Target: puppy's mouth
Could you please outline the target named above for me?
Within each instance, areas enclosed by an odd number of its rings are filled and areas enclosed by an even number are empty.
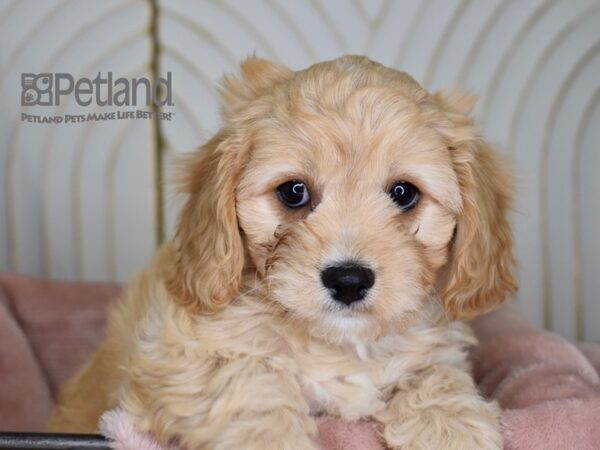
[[[359,302],[355,302],[348,304],[341,303],[330,298],[327,298],[322,307],[324,313],[333,314],[349,318],[356,317],[358,318],[370,313],[372,308],[372,299],[367,298]]]
[[[334,306],[325,306],[323,311],[320,315],[319,320],[313,324],[311,334],[333,342],[343,342],[361,340],[364,338],[371,338],[375,335],[379,335],[381,328],[374,315],[370,314],[368,305],[357,305],[349,307]]]

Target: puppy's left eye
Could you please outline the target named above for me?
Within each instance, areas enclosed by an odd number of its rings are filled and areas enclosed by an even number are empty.
[[[418,202],[420,198],[420,193],[417,187],[410,183],[404,181],[400,181],[393,185],[390,191],[390,195],[395,202],[405,211],[409,210],[415,207]]]
[[[302,181],[292,180],[294,181],[289,181],[278,186],[277,191],[280,199],[287,207],[295,209],[302,207],[308,204],[310,200],[310,195],[307,186]]]

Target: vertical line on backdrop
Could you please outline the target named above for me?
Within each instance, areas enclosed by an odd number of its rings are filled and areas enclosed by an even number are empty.
[[[164,152],[164,142],[162,133],[161,122],[159,117],[160,107],[153,102],[151,108],[153,113],[152,126],[152,139],[153,147],[152,164],[154,184],[154,218],[155,228],[154,232],[155,244],[157,247],[163,242],[165,237],[164,194],[164,160],[163,156]],[[160,75],[159,54],[160,56],[160,46],[158,34],[158,25],[159,11],[158,0],[149,0],[150,12],[150,17],[149,32],[151,43],[150,68],[150,73],[154,83]]]
[[[573,146],[571,186],[573,210],[573,231],[574,267],[574,278],[575,288],[574,305],[576,313],[576,338],[580,341],[590,338],[586,335],[585,320],[585,306],[583,284],[583,251],[584,246],[582,232],[582,213],[584,206],[581,202],[581,168],[583,155],[584,135],[587,129],[590,125],[591,117],[597,107],[600,106],[600,87],[598,87],[591,96],[580,119],[576,132],[575,139]]]

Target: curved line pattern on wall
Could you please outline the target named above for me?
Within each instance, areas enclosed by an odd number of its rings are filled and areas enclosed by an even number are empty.
[[[228,48],[219,41],[217,37],[212,34],[190,18],[184,15],[168,9],[163,9],[162,14],[163,18],[169,18],[188,28],[198,35],[200,39],[205,40],[213,45],[217,51],[221,52],[231,64],[235,64],[238,61],[234,54],[230,52]]]
[[[70,46],[84,38],[84,36],[104,21],[109,21],[113,17],[132,5],[131,0],[108,10],[101,15],[93,17],[91,21],[84,23],[50,55],[45,72],[50,72],[60,58],[68,52]],[[48,130],[48,135],[45,140],[42,164],[43,169],[41,181],[43,196],[41,204],[43,211],[41,218],[42,220],[43,240],[43,261],[44,273],[53,276],[49,247],[50,239],[47,226],[48,208],[49,202],[47,196],[47,175],[48,159],[50,155],[50,145],[58,128],[53,127]],[[102,48],[102,52],[79,73],[83,75],[90,74],[91,68],[97,65],[99,61],[105,59],[121,47],[138,38],[143,36],[143,30],[137,30],[122,38],[119,43],[106,49]],[[63,103],[57,111],[59,115],[63,115],[69,104]],[[80,247],[80,234],[76,232],[74,236],[74,245]],[[81,278],[83,271],[79,269],[84,266],[76,263],[75,267],[77,275]],[[14,129],[18,132],[21,122],[17,122]],[[76,151],[82,148],[78,147]]]
[[[82,241],[83,232],[81,202],[81,194],[83,171],[83,162],[86,155],[85,148],[85,144],[90,134],[92,127],[94,127],[94,122],[86,122],[83,127],[82,131],[79,135],[75,148],[74,161],[71,174],[71,200],[73,212],[74,230],[75,235],[74,242],[74,252],[75,268],[78,279],[85,279],[85,266],[83,254]],[[94,58],[94,60],[83,69],[81,73],[85,74],[90,73],[92,68],[97,66],[116,51],[117,47],[113,47]],[[137,31],[120,40],[119,47],[125,47],[132,42],[143,36],[143,33]],[[123,75],[127,78],[131,77],[135,73],[142,72],[139,68],[135,71],[131,71]],[[91,113],[97,113],[101,112],[100,107],[96,107]]]
[[[588,18],[590,14],[600,10],[600,4],[585,10],[572,21],[567,23],[550,41],[548,45],[544,47],[542,51],[537,58],[534,66],[517,96],[518,102],[512,117],[510,125],[508,147],[510,154],[514,154],[515,150],[516,133],[517,127],[522,118],[524,108],[527,103],[527,97],[533,85],[537,80],[541,70],[548,59],[565,39],[570,34],[579,27],[584,20]]]
[[[519,45],[531,30],[550,8],[558,2],[558,0],[549,0],[540,4],[538,8],[531,14],[512,40],[508,48],[501,57],[499,62],[491,78],[485,91],[484,99],[481,108],[480,119],[482,123],[486,123],[492,101],[495,97],[495,93],[512,56],[515,52]]]
[[[4,77],[9,74],[12,67],[26,47],[31,45],[32,41],[35,42],[35,36],[44,30],[44,26],[61,13],[71,0],[64,0],[53,7],[32,29],[25,37],[16,44],[15,48],[9,55],[7,61],[0,72],[0,88],[4,81]],[[20,132],[21,123],[17,118],[12,133],[12,138],[8,147],[8,155],[6,167],[6,179],[8,183],[6,191],[9,208],[9,217],[16,217],[14,196],[15,190],[15,165],[18,155],[19,149],[14,143]],[[71,39],[64,41],[62,45],[49,56],[47,66],[39,72],[49,72],[55,61],[79,38],[91,27],[114,14],[119,12],[130,3],[126,2],[96,17],[93,17],[91,21],[79,27]],[[10,251],[12,267],[18,267],[18,262],[16,245],[19,241],[17,234],[17,226],[14,220],[9,222],[9,241],[12,245]],[[44,214],[42,214],[42,224],[43,254],[41,258],[45,273],[51,274],[50,263],[47,253],[46,233]],[[40,206],[44,207],[45,201]],[[45,163],[41,167],[46,168]]]
[[[479,32],[473,42],[468,44],[471,46],[461,67],[456,80],[458,85],[463,85],[466,81],[469,70],[473,65],[477,58],[485,41],[487,36],[496,25],[498,21],[513,0],[506,0],[498,3],[494,9],[490,13],[488,17],[483,24]]]
[[[541,158],[540,165],[541,167],[539,185],[540,183],[540,204],[543,216],[540,233],[542,237],[543,242],[548,243],[551,238],[548,229],[548,207],[549,199],[547,193],[548,150],[550,142],[549,141],[550,132],[556,125],[556,119],[561,106],[568,91],[571,87],[577,77],[592,60],[600,54],[600,41],[598,41],[578,60],[562,83],[559,90],[550,107],[544,126],[544,135],[540,148]],[[550,271],[549,267],[550,253],[547,245],[542,245],[542,258],[544,274],[544,325],[548,328],[553,328],[553,320],[551,304],[550,305],[552,294],[549,284]],[[573,249],[575,266],[579,267],[582,263],[576,259],[578,255],[574,244]],[[577,291],[574,292],[575,311],[577,312],[578,299]],[[577,336],[583,333],[582,329],[577,328]],[[569,215],[576,220],[574,214]],[[578,320],[576,326],[581,326]],[[577,284],[577,276],[575,280]]]
[[[534,84],[538,80],[540,73],[547,61],[565,39],[579,27],[583,21],[587,19],[593,14],[600,11],[600,5],[592,5],[575,17],[572,21],[565,24],[542,50],[517,97],[518,103],[512,115],[509,131],[508,152],[513,156],[516,150],[517,129],[522,120],[523,111],[528,102],[528,96]],[[547,164],[545,150],[548,145],[550,128],[546,124],[544,128],[543,139],[541,146],[540,175],[540,204],[541,214],[540,233],[543,244],[541,248],[543,313],[543,323],[546,328],[552,328],[552,318],[550,278],[547,219],[547,209],[545,168]],[[555,110],[554,105],[550,111]]]
[[[252,24],[252,22],[247,19],[236,11],[234,7],[225,2],[217,0],[207,0],[214,6],[223,10],[227,14],[234,18],[237,22],[251,34],[256,37],[256,41],[260,44],[261,48],[266,51],[264,57],[278,59],[275,51],[270,44],[268,39],[265,38],[259,29]]]
[[[443,29],[438,39],[438,41],[429,59],[429,62],[427,66],[427,70],[422,81],[423,87],[424,85],[427,89],[431,84],[432,79],[436,71],[437,66],[448,43],[449,39],[459,22],[466,9],[472,0],[461,0],[450,17],[446,25]]]
[[[161,56],[163,57],[168,56],[174,59],[182,66],[190,72],[193,76],[199,80],[205,89],[213,89],[215,86],[215,81],[210,79],[210,75],[204,74],[200,68],[196,66],[195,62],[191,60],[178,50],[171,47],[167,44],[162,46],[162,51]]]
[[[422,0],[419,4],[418,9],[409,27],[406,32],[406,37],[399,44],[399,49],[392,66],[403,70],[402,66],[410,45],[414,41],[413,37],[416,33],[419,26],[422,22],[424,16],[431,4],[431,0]]]
[[[2,183],[6,188],[4,193],[9,222],[5,229],[0,229],[0,236],[6,232],[10,256],[8,261],[0,261],[1,265],[23,272],[67,278],[86,278],[76,250],[80,245],[81,233],[76,219],[78,211],[74,201],[68,201],[69,197],[77,198],[81,193],[73,187],[81,183],[74,182],[79,156],[86,149],[85,140],[78,140],[77,135],[87,124],[50,127],[44,125],[23,123],[18,116],[20,108],[15,108],[16,113],[7,124],[2,158],[6,176]],[[147,8],[146,2],[126,0],[91,4],[60,2],[51,3],[19,2],[19,8],[12,8],[8,14],[20,16],[33,8],[39,10],[39,21],[25,21],[28,27],[17,31],[26,37],[13,39],[13,48],[7,48],[9,56],[2,61],[0,88],[14,98],[14,105],[21,103],[18,90],[21,72],[70,72],[75,78],[86,75],[98,64],[97,71],[114,70],[114,55],[137,38],[148,41],[148,36],[143,32],[146,25],[143,10]],[[57,167],[56,158],[62,154],[73,154],[73,159],[63,161],[63,178],[71,181],[70,195],[58,197],[51,187],[56,185],[56,173],[50,174],[50,168]],[[38,205],[35,219],[39,224],[33,240],[30,229],[23,229],[23,214],[31,214],[32,204]],[[60,248],[60,258],[50,250],[62,240],[56,235],[57,219],[64,222],[63,228],[69,229],[70,237]],[[73,105],[68,100],[51,111],[52,115],[74,114]],[[59,217],[53,207],[57,201],[62,205],[69,205],[67,215]],[[80,145],[74,149],[64,141],[65,128],[73,127],[67,133]],[[4,17],[12,25],[18,23],[19,17]],[[30,190],[26,199],[21,187],[24,182]],[[94,272],[90,279],[109,279]],[[43,107],[22,112],[44,113]],[[32,266],[29,261],[32,255],[39,262]],[[120,41],[111,48],[110,43],[120,37]],[[32,145],[31,135],[40,143]],[[106,39],[98,41],[98,35],[105,35]],[[32,178],[27,172],[40,173]],[[88,14],[79,15],[83,7]],[[98,53],[88,52],[91,46]],[[117,61],[118,71],[123,61]],[[74,226],[68,225],[71,216]],[[84,61],[83,72],[79,61]],[[136,31],[136,22],[142,25]],[[138,59],[141,55],[137,54],[132,60]],[[129,27],[122,27],[124,20]],[[137,53],[140,47],[131,49]],[[36,55],[36,49],[44,50]],[[100,239],[98,247],[104,247]],[[69,15],[74,13],[76,21]],[[97,63],[108,63],[109,67]],[[2,39],[3,44],[9,40]]]
[[[319,60],[317,51],[311,46],[303,36],[302,31],[299,27],[295,20],[288,15],[283,7],[275,0],[264,0],[269,4],[272,9],[282,20],[297,39],[306,53],[306,56],[311,60],[315,61]]]
[[[54,17],[62,13],[69,3],[75,0],[63,0],[59,3],[58,3],[49,11],[32,27],[30,32],[17,43],[9,54],[7,61],[2,67],[2,71],[0,71],[0,86],[4,83],[5,76],[9,74],[15,62],[23,52],[27,46],[32,46],[39,42],[35,39],[36,35],[43,31],[45,25]],[[13,8],[6,8],[11,10]],[[13,11],[8,11],[9,13]]]
[[[350,52],[350,46],[349,44],[343,35],[337,28],[331,17],[319,0],[309,0],[315,9],[319,13],[323,20],[327,25],[331,32],[341,49],[345,52]]]

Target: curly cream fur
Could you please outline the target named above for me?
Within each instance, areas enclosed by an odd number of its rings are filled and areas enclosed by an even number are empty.
[[[64,389],[50,426],[52,430],[94,431],[102,411],[119,406],[133,417],[138,427],[165,443],[176,440],[189,449],[315,449],[315,416],[328,413],[350,421],[365,417],[379,423],[382,436],[392,449],[501,449],[497,407],[481,398],[469,374],[465,351],[475,342],[465,325],[451,319],[469,317],[500,302],[515,286],[511,273],[513,263],[511,236],[506,218],[511,181],[498,158],[476,133],[464,98],[443,94],[430,95],[408,76],[360,57],[344,57],[297,72],[254,58],[242,64],[242,78],[227,78],[223,87],[225,127],[183,166],[182,190],[188,195],[174,241],[162,247],[151,266],[132,282],[124,298],[112,308],[106,339],[90,363]],[[349,259],[361,261],[376,273],[376,283],[364,301],[345,309],[331,300],[318,275],[325,265]],[[312,191],[312,205],[302,210],[287,210],[276,197],[275,187],[289,179],[303,179]],[[399,180],[413,181],[423,193],[418,207],[404,214],[388,197],[389,184]]]

